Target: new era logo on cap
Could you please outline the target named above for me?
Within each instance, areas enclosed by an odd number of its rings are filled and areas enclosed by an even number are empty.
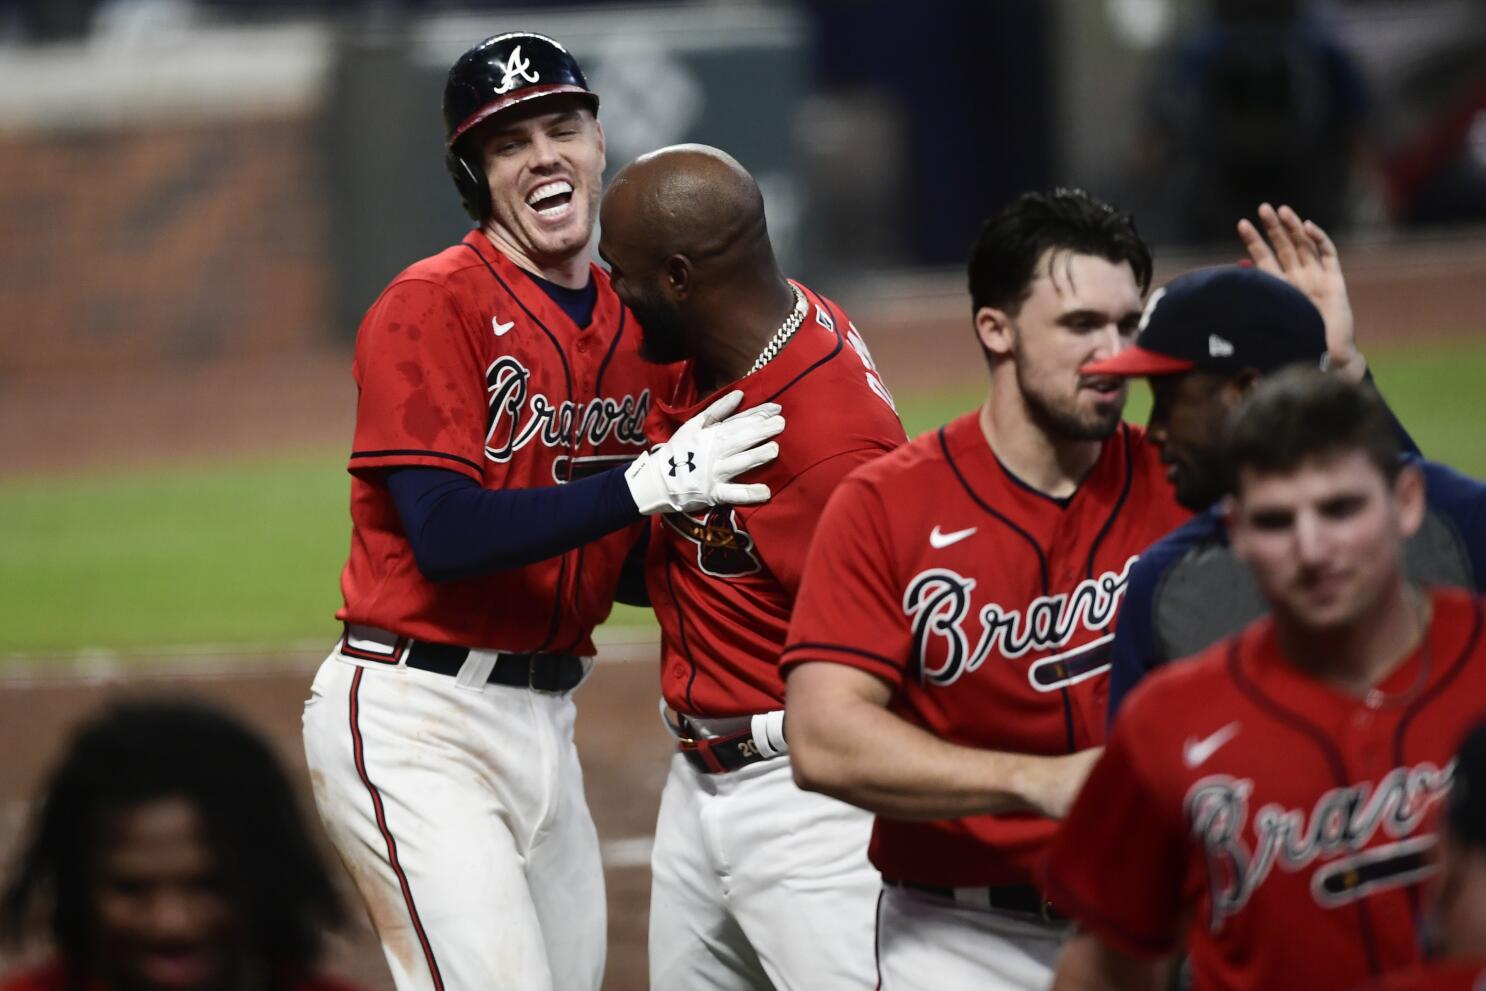
[[[1153,293],[1143,315],[1136,343],[1113,357],[1084,366],[1084,375],[1151,376],[1198,370],[1232,374],[1249,367],[1265,374],[1295,363],[1317,363],[1326,351],[1324,322],[1318,310],[1303,293],[1280,278],[1250,267],[1226,266],[1187,273]]]

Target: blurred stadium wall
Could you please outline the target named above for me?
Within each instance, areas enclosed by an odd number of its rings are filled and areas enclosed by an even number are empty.
[[[417,1],[271,3],[266,0],[120,0],[13,3],[0,9],[0,379],[49,370],[118,368],[176,359],[193,362],[344,348],[374,293],[404,264],[455,239],[468,227],[442,170],[439,104],[444,69],[474,39],[515,26],[550,32],[575,49],[601,94],[612,170],[646,149],[689,139],[724,146],[761,178],[773,232],[790,271],[827,286],[879,325],[904,323],[916,332],[902,349],[919,352],[941,325],[966,343],[958,263],[980,219],[1022,188],[1078,183],[1137,212],[1143,227],[1169,245],[1173,156],[1160,162],[1151,126],[1164,60],[1205,27],[1224,0],[1051,0],[1044,4],[912,0],[568,5],[454,11]],[[1380,279],[1412,266],[1471,284],[1451,328],[1479,310],[1480,258],[1473,237],[1416,250],[1394,234],[1412,224],[1486,219],[1486,118],[1486,3],[1481,0],[1291,0],[1354,65],[1372,95],[1346,225],[1380,248],[1346,247],[1355,288],[1366,297],[1369,250],[1405,258],[1373,265]],[[80,37],[27,37],[19,10],[63,12]],[[1232,257],[1232,242],[1206,254],[1159,252],[1167,261]],[[873,333],[878,350],[893,351],[886,326]],[[1376,293],[1383,305],[1400,298],[1391,288]]]

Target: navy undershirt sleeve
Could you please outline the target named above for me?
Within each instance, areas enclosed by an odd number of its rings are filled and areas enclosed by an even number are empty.
[[[542,488],[490,490],[458,472],[436,468],[413,467],[390,470],[385,477],[420,571],[429,581],[442,582],[515,568],[555,556],[642,519],[624,477],[625,465],[571,483]]]
[[[620,574],[615,595],[615,601],[628,605],[642,607],[651,606],[646,583],[646,563],[648,552],[650,528],[646,527],[627,556]]]

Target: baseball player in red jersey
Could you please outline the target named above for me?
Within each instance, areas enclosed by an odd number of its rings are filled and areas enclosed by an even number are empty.
[[[1421,932],[1427,960],[1386,974],[1357,991],[1480,991],[1486,987],[1486,723],[1479,724],[1470,732],[1457,753],[1451,788],[1441,818],[1434,876],[1425,883],[1426,893]]]
[[[682,146],[643,157],[616,176],[603,202],[601,247],[617,291],[644,323],[647,347],[664,359],[687,359],[674,393],[656,404],[651,437],[661,440],[711,402],[719,389],[739,388],[748,403],[779,403],[794,424],[775,462],[746,477],[768,485],[773,498],[763,507],[729,506],[659,517],[652,523],[646,584],[663,633],[661,680],[668,722],[679,741],[662,799],[653,854],[649,954],[653,990],[870,987],[873,913],[880,881],[865,856],[871,817],[846,804],[798,790],[792,779],[783,734],[784,687],[777,667],[812,531],[829,495],[845,474],[906,440],[896,412],[856,328],[836,304],[781,274],[770,246],[759,188],[737,162],[712,148]]]
[[[599,200],[604,145],[593,96],[572,56],[549,38],[514,33],[489,39],[462,55],[450,72],[444,103],[451,173],[478,227],[460,243],[403,271],[373,304],[358,333],[354,372],[360,390],[351,470],[353,545],[342,577],[344,636],[316,677],[304,718],[306,752],[321,816],[371,915],[399,989],[597,989],[605,951],[605,899],[597,837],[583,797],[570,696],[592,665],[592,628],[607,615],[643,513],[757,502],[768,488],[729,482],[777,453],[767,438],[783,427],[774,405],[724,419],[742,395],[726,395],[649,452],[642,427],[654,397],[667,389],[675,373],[640,358],[640,332],[587,252]]]
[[[1135,332],[1151,270],[1149,253],[1128,219],[1079,190],[1025,195],[985,224],[968,265],[975,327],[991,368],[991,391],[983,407],[853,473],[831,497],[810,551],[782,663],[787,673],[789,738],[798,782],[877,812],[870,856],[885,880],[876,930],[881,988],[1045,988],[1066,929],[1037,890],[1039,861],[1102,740],[1107,652],[1128,569],[1139,551],[1185,518],[1141,429],[1121,422],[1125,393],[1118,380],[1079,375],[1081,365],[1119,351]]]
[[[1233,548],[1251,567],[1272,614],[1186,663],[1161,669],[1133,693],[1054,846],[1048,870],[1050,896],[1084,927],[1060,963],[1055,988],[1161,988],[1163,957],[1185,936],[1194,986],[1201,989],[1346,989],[1418,958],[1419,881],[1431,871],[1432,813],[1450,789],[1457,743],[1486,711],[1486,648],[1481,601],[1464,591],[1413,587],[1401,568],[1401,544],[1424,518],[1424,482],[1416,467],[1400,465],[1397,440],[1386,410],[1370,389],[1315,370],[1296,368],[1261,384],[1233,423],[1228,460],[1237,477],[1230,518]]]

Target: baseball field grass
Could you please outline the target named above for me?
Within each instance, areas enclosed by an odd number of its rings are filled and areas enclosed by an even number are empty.
[[[181,465],[138,472],[112,470],[91,475],[11,477],[0,484],[0,665],[19,655],[64,658],[91,651],[131,653],[155,647],[210,645],[248,648],[331,642],[338,629],[331,615],[339,601],[337,579],[348,545],[347,482],[340,450],[295,451],[246,463]],[[1427,455],[1486,478],[1486,399],[1478,384],[1486,379],[1486,338],[1455,340],[1378,351],[1371,356],[1379,385]],[[976,388],[898,396],[909,434],[921,433],[974,406],[982,396]],[[652,623],[648,611],[620,608],[613,624]],[[1143,388],[1134,391],[1128,416],[1142,423],[1149,405]]]

